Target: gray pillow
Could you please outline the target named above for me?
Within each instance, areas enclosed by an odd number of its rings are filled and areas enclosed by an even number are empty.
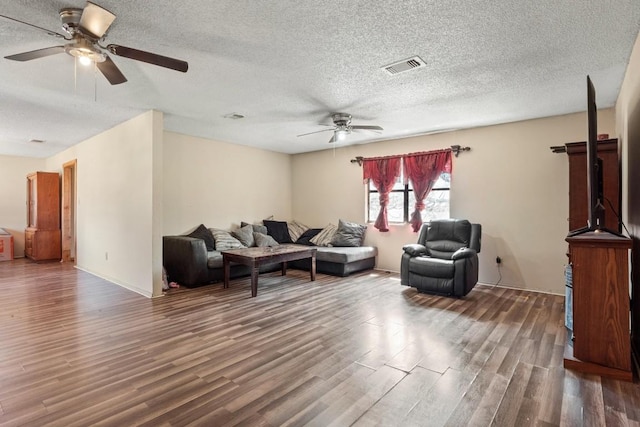
[[[256,232],[263,234],[267,234],[267,227],[261,224],[250,224],[245,222],[241,222],[241,227],[243,227],[247,225],[251,225],[253,227],[253,231]]]
[[[255,241],[253,235],[254,230],[252,224],[248,224],[230,233],[244,245],[244,246],[249,247],[255,246]]]
[[[367,227],[368,226],[346,221],[340,219],[337,229],[331,240],[331,245],[337,247],[357,247],[361,246],[364,239],[365,233]]]
[[[253,235],[255,242],[257,247],[269,247],[278,246],[279,244],[272,236],[265,234],[254,232]]]
[[[244,248],[245,247],[240,241],[235,238],[228,232],[223,230],[215,229],[210,229],[215,241],[215,246],[218,251],[223,251],[223,250]]]

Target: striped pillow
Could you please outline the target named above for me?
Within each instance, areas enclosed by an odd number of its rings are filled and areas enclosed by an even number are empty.
[[[216,250],[221,251],[230,249],[234,249],[245,248],[245,247],[239,240],[235,238],[228,232],[223,230],[215,229],[209,229],[213,235],[216,245],[215,244]]]
[[[310,239],[310,242],[318,246],[330,246],[333,237],[337,230],[336,226],[332,224],[328,224],[321,232],[314,237],[315,238]]]
[[[309,229],[309,227],[305,225],[294,220],[295,221],[289,222],[287,224],[289,234],[291,238],[292,242],[296,242],[303,233]]]

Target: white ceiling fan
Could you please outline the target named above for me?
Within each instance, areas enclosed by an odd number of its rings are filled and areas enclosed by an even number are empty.
[[[332,113],[331,117],[334,125],[322,125],[325,126],[330,126],[330,128],[303,134],[297,135],[298,137],[328,131],[334,131],[332,138],[327,142],[332,143],[343,140],[353,131],[357,131],[364,130],[378,132],[383,130],[382,127],[375,125],[351,125],[352,116],[347,113]]]

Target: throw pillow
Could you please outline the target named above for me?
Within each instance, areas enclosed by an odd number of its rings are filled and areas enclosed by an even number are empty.
[[[364,239],[365,233],[367,227],[368,226],[346,221],[340,219],[336,232],[331,240],[331,245],[337,247],[357,247],[361,246]]]
[[[309,229],[309,227],[305,225],[294,220],[295,221],[289,222],[287,223],[288,231],[292,242],[296,242],[299,238],[305,231]]]
[[[228,232],[223,230],[215,229],[210,229],[215,241],[216,250],[221,251],[231,249],[236,249],[245,247],[240,241],[235,238]]]
[[[211,251],[215,250],[215,241],[213,236],[210,230],[206,228],[203,224],[200,224],[195,230],[185,236],[196,238],[204,240],[207,250],[207,251]]]
[[[318,246],[329,246],[334,235],[337,229],[336,225],[328,224],[324,229],[309,241]]]
[[[252,224],[242,221],[241,223],[241,227],[243,227],[247,225],[251,225],[253,227],[253,231],[256,232],[263,234],[267,234],[267,229],[264,225],[260,224]]]
[[[269,247],[278,246],[279,244],[273,237],[265,234],[254,232],[253,235],[255,242],[257,247]]]
[[[283,221],[264,220],[263,223],[267,227],[268,235],[272,236],[278,243],[292,243],[292,240],[288,230],[287,222]]]
[[[231,234],[242,243],[245,247],[251,247],[255,245],[255,241],[253,235],[254,230],[251,224],[248,224],[232,232]]]
[[[313,246],[315,245],[309,241],[313,238],[323,230],[320,228],[311,228],[307,230],[294,242],[297,244],[307,245],[309,246]]]

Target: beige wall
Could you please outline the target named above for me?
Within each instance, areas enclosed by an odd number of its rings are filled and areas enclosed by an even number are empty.
[[[293,189],[293,218],[312,226],[323,226],[330,222],[336,225],[339,218],[360,222],[365,221],[365,188],[362,182],[362,168],[348,161],[356,156],[372,157],[438,149],[457,144],[471,147],[473,151],[461,153],[455,160],[451,188],[451,216],[470,219],[483,225],[482,251],[480,255],[480,282],[496,283],[500,276],[494,259],[498,255],[503,259],[501,285],[557,293],[564,293],[563,267],[565,263],[568,205],[568,162],[565,154],[553,154],[548,147],[586,139],[586,114],[569,115],[455,132],[408,138],[297,155],[292,159]],[[370,223],[365,241],[379,248],[377,268],[398,272],[402,245],[415,241],[416,236],[407,225],[393,225],[388,233],[378,232]],[[615,128],[613,109],[599,111],[599,132],[613,134]]]
[[[77,237],[76,262],[78,267],[89,272],[147,296],[161,295],[161,229],[157,223],[162,221],[162,175],[153,171],[161,169],[162,147],[162,113],[149,111],[48,159],[46,163],[48,169],[62,171],[62,164],[73,159],[77,159]]]
[[[10,156],[0,156],[0,228],[4,228],[7,232],[11,233],[14,239],[14,257],[24,257],[24,230],[27,226],[26,221],[26,174],[37,171],[45,171],[45,160],[37,158],[18,157]]]
[[[633,242],[633,247],[630,258],[632,295],[635,302],[639,299],[640,291],[640,241],[640,182],[640,34],[633,48],[629,63],[616,105],[616,112],[617,128],[622,148],[622,202],[623,220],[627,227]],[[640,304],[636,303],[632,307],[632,341],[636,354],[640,356]]]
[[[209,228],[230,229],[239,225],[241,221],[253,222],[261,220],[272,215],[277,219],[287,220],[291,217],[292,181],[289,155],[169,132],[164,132],[164,208],[164,235],[187,233],[202,223]]]

